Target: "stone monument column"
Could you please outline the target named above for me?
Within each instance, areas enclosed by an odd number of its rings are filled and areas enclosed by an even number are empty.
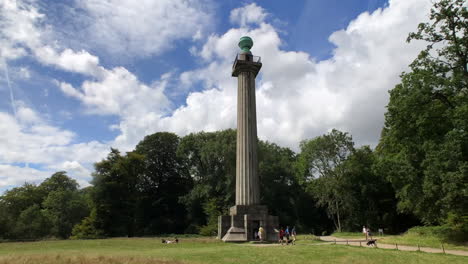
[[[226,242],[239,242],[255,240],[254,234],[261,226],[265,230],[266,236],[265,240],[276,241],[277,237],[275,230],[278,226],[278,217],[268,215],[268,211],[266,206],[260,204],[260,187],[258,171],[257,146],[256,106],[255,93],[255,79],[262,66],[261,59],[257,56],[253,56],[250,50],[253,45],[253,40],[249,37],[241,37],[239,44],[241,52],[237,55],[232,68],[232,76],[238,78],[237,118],[237,139],[236,162],[236,202],[234,206],[230,208],[230,216],[220,216],[218,220],[218,237]]]
[[[258,171],[257,148],[256,102],[255,93],[255,79],[262,65],[260,61],[259,57],[254,57],[249,50],[253,43],[249,37],[243,37],[238,45],[242,47],[242,52],[238,55],[233,66],[232,76],[238,78],[237,118],[237,129],[236,174],[236,205],[258,205],[260,202]]]

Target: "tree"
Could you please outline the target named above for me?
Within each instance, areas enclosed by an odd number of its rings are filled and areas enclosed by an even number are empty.
[[[53,224],[52,233],[54,236],[62,238],[68,238],[71,234],[73,226],[77,224],[90,213],[84,198],[76,191],[62,190],[57,190],[49,193],[49,194],[43,203],[44,211]]]
[[[68,238],[71,234],[73,226],[78,223],[90,213],[84,197],[79,194],[77,182],[66,175],[66,171],[55,172],[50,178],[48,178],[38,187],[47,195],[42,203],[43,212],[53,224],[51,231],[52,235],[62,238]]]
[[[259,151],[258,150],[260,186],[261,202],[268,206],[271,214],[279,216],[279,222],[290,226],[297,221],[300,207],[297,198],[301,196],[302,189],[298,186],[297,180],[295,176],[293,168],[296,156],[295,153],[288,148],[283,148],[273,143],[260,141],[258,145]],[[301,226],[302,230],[305,227]]]
[[[61,190],[66,191],[71,191],[73,192],[78,190],[78,183],[73,179],[67,176],[65,171],[61,171],[54,173],[51,177],[47,178],[40,184],[39,188],[45,193],[49,193],[55,191]]]
[[[25,183],[24,185],[5,192],[4,196],[0,196],[0,221],[4,226],[0,228],[6,230],[2,237],[13,239],[22,239],[26,238],[31,239],[40,238],[48,236],[54,236],[62,238],[68,238],[74,225],[79,222],[89,213],[85,198],[80,193],[76,181],[67,176],[65,172],[61,171],[55,173],[50,177],[46,179],[38,186],[33,184]]]
[[[141,179],[144,169],[144,156],[133,152],[129,153],[125,156],[121,156],[120,152],[116,149],[112,149],[107,158],[95,164],[95,169],[92,182],[94,187],[91,193],[93,208],[93,217],[85,221],[89,222],[93,222],[93,228],[89,227],[90,230],[97,230],[94,235],[101,234],[109,236],[133,236],[136,231],[138,207],[138,200],[140,196],[139,185],[141,185]]]
[[[409,35],[408,41],[421,40],[428,42],[427,48],[423,50],[410,66],[411,72],[402,74],[402,81],[390,93],[390,100],[380,143],[377,149],[380,161],[388,179],[396,190],[399,211],[416,214],[426,224],[445,224],[450,216],[463,222],[468,226],[464,216],[468,215],[468,201],[465,196],[468,191],[468,112],[468,13],[463,0],[443,0],[435,3],[431,11],[429,23],[421,23],[418,27],[418,31]]]
[[[217,216],[227,213],[229,207],[234,204],[235,187],[236,141],[236,130],[229,129],[225,131],[192,133],[182,138],[177,153],[184,163],[193,182],[193,187],[182,199],[189,213],[188,217],[190,222],[189,231],[197,231],[197,229],[203,228],[203,232],[211,234],[217,230]]]
[[[15,238],[24,239],[37,239],[45,237],[50,235],[51,229],[53,225],[46,213],[38,206],[40,205],[35,204],[22,211],[17,219],[15,224],[14,229]]]
[[[351,137],[347,134],[334,129],[329,133],[315,138],[311,140],[302,141],[300,145],[301,151],[298,159],[297,170],[299,179],[302,184],[307,184],[309,192],[317,198],[317,204],[326,208],[327,212],[334,222],[337,231],[341,231],[342,227],[342,219],[346,213],[349,213],[352,203],[354,203],[354,199],[342,184],[345,174],[343,163],[354,150],[354,144]]]
[[[180,141],[179,137],[173,133],[163,132],[159,132],[154,134],[147,136],[136,146],[135,152],[145,157],[143,164],[143,171],[138,183],[138,189],[139,193],[137,224],[144,234],[177,233],[183,233],[186,225],[186,211],[184,205],[179,201],[182,196],[186,195],[192,186],[192,180],[189,175],[186,167],[181,158],[177,156],[177,151]]]
[[[273,143],[259,141],[258,148],[259,173],[260,181],[260,191],[262,204],[267,205],[270,214],[277,215],[282,226],[291,225],[295,225],[300,232],[310,232],[320,234],[331,229],[329,224],[329,220],[324,210],[315,206],[315,200],[306,190],[305,186],[300,185],[295,173],[294,167],[297,160],[297,155],[290,149],[285,147],[281,147]]]
[[[0,220],[3,226],[0,229],[3,229],[6,233],[2,233],[2,237],[11,239],[18,238],[24,238],[21,232],[22,228],[17,228],[17,225],[22,223],[17,221],[23,212],[29,208],[31,208],[36,205],[40,206],[46,194],[34,184],[26,183],[23,186],[14,188],[10,190],[5,191],[4,195],[0,197],[0,214],[1,212]],[[31,214],[37,213],[36,207],[33,209],[29,209]],[[32,232],[29,234],[36,234],[38,233]]]
[[[397,201],[395,197],[395,192],[391,184],[387,181],[376,156],[369,146],[363,146],[353,151],[343,164],[345,175],[341,183],[354,199],[355,203],[354,202],[348,216],[345,220],[344,225],[347,230],[359,230],[364,225],[373,228],[385,228],[387,233],[397,233],[419,223],[410,215],[398,213],[396,207]]]

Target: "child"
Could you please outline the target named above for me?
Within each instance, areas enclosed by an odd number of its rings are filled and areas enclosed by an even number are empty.
[[[282,246],[283,245],[284,231],[282,227],[279,232],[279,244],[280,242]]]

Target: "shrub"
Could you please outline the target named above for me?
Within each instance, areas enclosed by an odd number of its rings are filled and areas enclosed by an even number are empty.
[[[95,220],[95,213],[91,213],[91,215],[83,219],[81,223],[77,224],[73,227],[71,239],[94,239],[103,237],[103,232],[100,230],[96,229],[95,224],[94,226]]]

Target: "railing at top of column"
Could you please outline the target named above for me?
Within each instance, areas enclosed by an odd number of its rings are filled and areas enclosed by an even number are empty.
[[[234,63],[239,60],[245,61],[249,61],[257,63],[261,63],[261,57],[259,56],[255,56],[248,54],[237,54],[235,58]]]

